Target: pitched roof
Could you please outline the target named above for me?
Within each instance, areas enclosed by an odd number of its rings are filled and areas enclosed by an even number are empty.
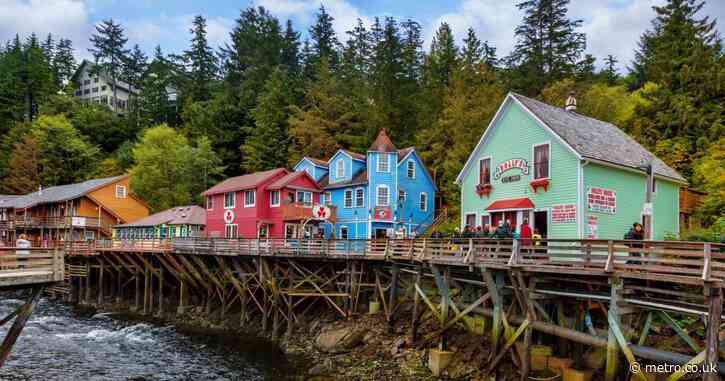
[[[277,168],[271,170],[263,171],[229,178],[203,192],[202,195],[209,195],[246,189],[254,188],[263,182],[279,174],[287,174],[288,171],[284,168]]]
[[[49,203],[65,201],[75,199],[85,195],[93,190],[118,181],[127,176],[123,175],[108,178],[94,179],[79,183],[56,186],[50,187],[25,195],[15,198],[10,202],[15,208],[22,209],[31,207],[35,205]]]
[[[329,183],[329,180],[327,176],[323,176],[318,183],[322,188],[327,189],[332,189],[339,188],[352,185],[357,185],[366,184],[368,181],[368,176],[367,169],[361,169],[349,180],[342,181],[333,183]]]
[[[136,227],[155,226],[164,224],[171,225],[206,225],[206,211],[201,207],[194,205],[186,206],[174,207],[154,214],[127,224],[119,225],[115,227]]]
[[[319,166],[327,168],[328,167],[328,163],[327,162],[320,159],[313,158],[309,157],[305,157],[302,159],[306,159],[310,161],[314,164]]]
[[[634,168],[638,168],[652,161],[653,167],[656,174],[681,181],[687,181],[677,171],[671,168],[615,125],[557,107],[514,93],[512,95],[549,127],[583,157],[612,163]]]
[[[0,208],[10,208],[14,207],[14,201],[18,198],[23,196],[20,195],[0,195]]]
[[[341,149],[339,150],[349,155],[354,159],[365,161],[366,159],[366,155],[358,153],[345,149]]]
[[[396,149],[386,132],[385,129],[381,129],[378,134],[376,138],[371,145],[368,151],[383,152],[396,152]]]
[[[400,149],[397,150],[397,160],[400,161],[412,151],[414,150],[414,147],[411,146],[406,148]]]
[[[285,175],[276,180],[266,187],[269,190],[276,190],[281,189],[288,186],[291,182],[302,176],[306,177],[317,187],[309,189],[314,189],[319,190],[321,189],[310,175],[305,171],[298,171],[296,172],[292,172]],[[308,189],[305,187],[298,187],[303,188]]]

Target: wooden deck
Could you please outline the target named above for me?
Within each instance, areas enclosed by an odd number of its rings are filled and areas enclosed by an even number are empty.
[[[49,284],[63,280],[64,276],[64,262],[63,251],[59,249],[36,248],[22,249],[8,247],[0,248],[0,288],[21,287],[32,285],[40,285]]]

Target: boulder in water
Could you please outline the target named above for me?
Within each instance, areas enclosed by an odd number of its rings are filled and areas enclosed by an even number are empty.
[[[348,351],[358,345],[363,339],[367,331],[364,329],[353,327],[343,327],[324,330],[317,336],[316,345],[321,351],[328,353],[340,353]]]

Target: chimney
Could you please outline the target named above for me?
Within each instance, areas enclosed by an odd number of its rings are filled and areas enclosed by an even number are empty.
[[[577,106],[577,101],[574,95],[575,95],[574,91],[570,91],[565,103],[565,110],[569,111],[573,111],[576,110]]]
[[[42,195],[42,185],[39,185],[38,194],[41,195]]]

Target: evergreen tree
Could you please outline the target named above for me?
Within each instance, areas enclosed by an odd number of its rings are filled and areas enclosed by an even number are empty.
[[[600,74],[606,82],[610,85],[615,84],[618,78],[618,74],[617,67],[618,60],[614,56],[610,54],[604,60],[605,65]]]
[[[112,19],[103,21],[95,26],[96,33],[91,36],[90,40],[93,47],[87,50],[94,56],[96,65],[95,70],[97,74],[103,72],[111,78],[111,82],[113,94],[112,106],[114,111],[117,111],[117,82],[122,76],[124,64],[129,51],[125,47],[127,39],[124,35],[124,31],[120,24],[118,24]]]
[[[309,28],[309,33],[311,41],[311,49],[312,55],[310,58],[310,65],[318,66],[322,60],[326,60],[334,71],[338,62],[338,50],[340,44],[336,36],[333,26],[334,19],[326,10],[324,6],[320,6],[318,13],[316,15],[316,22]]]
[[[211,140],[207,136],[202,136],[196,140],[195,145],[192,149],[192,153],[194,158],[192,172],[195,176],[195,180],[192,184],[191,190],[191,194],[197,203],[201,204],[202,200],[200,194],[214,185],[223,177],[224,167],[220,158],[213,149]]]
[[[255,125],[242,148],[243,157],[242,164],[243,170],[250,172],[286,166],[288,159],[288,148],[289,144],[288,123],[290,115],[290,106],[295,98],[290,83],[290,78],[283,69],[277,68],[272,74],[265,85],[256,107],[252,112],[255,121]]]
[[[138,103],[140,118],[145,125],[150,125],[166,123],[175,124],[175,119],[172,110],[168,91],[172,85],[171,78],[171,66],[164,56],[159,46],[157,46],[154,53],[154,57],[142,79]]]
[[[49,33],[46,38],[41,44],[41,48],[44,54],[46,62],[53,62],[54,60],[56,46],[55,42],[51,33]]]
[[[35,34],[31,34],[24,45],[22,55],[20,76],[24,90],[25,105],[28,119],[34,119],[37,113],[38,105],[45,100],[56,91],[56,83],[51,65],[47,58],[46,54],[40,46]]]
[[[358,18],[356,25],[352,30],[345,32],[349,35],[342,53],[342,67],[343,77],[351,81],[356,81],[356,86],[364,86],[370,69],[371,53],[371,49],[370,33],[366,28],[362,20]]]
[[[468,27],[467,34],[463,41],[463,47],[461,53],[461,61],[465,67],[472,67],[478,64],[482,60],[484,52],[481,40],[477,37],[473,28]]]
[[[70,39],[61,38],[57,44],[56,51],[53,62],[53,67],[55,74],[55,76],[59,86],[63,86],[69,83],[76,70],[77,66],[74,54],[74,50]]]
[[[523,23],[515,28],[517,42],[511,54],[507,59],[509,66],[517,76],[514,80],[514,87],[529,94],[535,94],[549,83],[571,75],[575,71],[575,66],[586,46],[586,39],[584,34],[576,31],[582,24],[582,20],[571,20],[567,18],[569,0],[529,0],[516,4],[524,13]]]
[[[575,72],[575,76],[578,81],[590,81],[594,79],[595,73],[595,63],[596,59],[590,54],[586,54],[583,59],[576,64]]]
[[[206,21],[203,16],[198,15],[194,18],[193,25],[190,31],[192,34],[191,46],[189,50],[184,51],[184,58],[189,67],[189,82],[185,92],[188,97],[193,101],[206,101],[210,99],[212,86],[217,77],[218,70],[218,65],[217,58],[208,43],[206,28]]]
[[[148,58],[144,52],[140,48],[138,44],[135,44],[126,58],[123,67],[122,79],[137,89],[140,89],[144,75],[148,67]]]
[[[402,34],[401,41],[401,55],[402,75],[411,87],[405,90],[414,94],[419,90],[418,85],[422,78],[421,74],[423,65],[423,56],[422,47],[423,43],[421,33],[421,27],[419,23],[410,19],[401,23]]]
[[[281,57],[281,63],[286,66],[287,71],[291,76],[296,77],[300,74],[300,33],[294,30],[291,20],[287,20],[286,27],[283,38]]]
[[[446,86],[453,72],[458,64],[458,49],[455,43],[453,33],[449,25],[444,22],[437,30],[432,40],[430,52],[427,58],[426,65],[427,82],[432,86]]]

